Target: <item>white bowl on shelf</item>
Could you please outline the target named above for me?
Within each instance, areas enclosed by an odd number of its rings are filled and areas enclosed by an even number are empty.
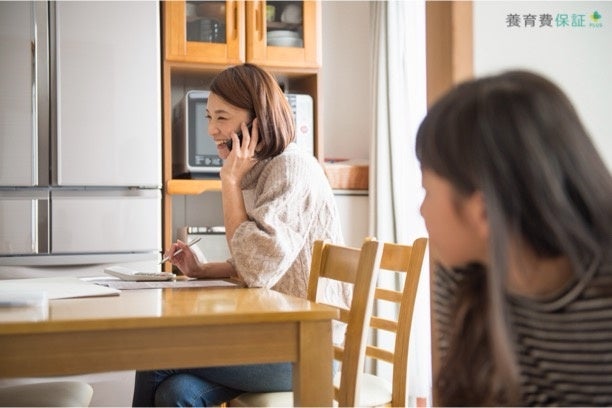
[[[268,40],[272,39],[281,38],[292,38],[299,39],[300,37],[299,33],[297,31],[287,30],[270,30],[272,31],[267,31],[267,38]]]
[[[296,47],[300,48],[303,47],[303,40],[299,38],[287,37],[279,37],[277,38],[268,38],[267,45],[271,46],[290,47]]]
[[[287,4],[284,8],[281,14],[280,18],[281,22],[296,24],[302,23],[302,10],[300,6],[296,4]]]

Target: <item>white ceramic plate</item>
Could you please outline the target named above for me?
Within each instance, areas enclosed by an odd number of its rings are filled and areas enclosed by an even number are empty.
[[[299,39],[300,36],[299,36],[298,32],[289,30],[274,30],[272,31],[268,31],[267,34],[267,38],[268,40],[282,37],[285,38],[290,38]]]
[[[303,40],[298,38],[278,37],[280,38],[271,38],[273,39],[268,38],[267,43],[267,45],[273,46],[290,47],[296,47],[300,48],[303,47]]]

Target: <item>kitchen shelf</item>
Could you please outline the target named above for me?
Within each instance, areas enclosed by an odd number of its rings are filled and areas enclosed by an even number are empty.
[[[208,179],[204,180],[184,179],[172,179],[167,181],[166,188],[166,193],[172,195],[197,195],[207,191],[221,191],[221,180],[212,180]]]
[[[190,74],[198,76],[203,74],[211,76],[214,76],[228,68],[228,64],[205,63],[191,62],[182,62],[166,61],[165,64],[166,70],[169,71],[174,75],[190,75]],[[289,66],[285,67],[265,67],[267,71],[278,77],[285,77],[291,79],[297,80],[301,78],[308,78],[318,74],[320,71],[318,68],[308,67],[301,68]]]

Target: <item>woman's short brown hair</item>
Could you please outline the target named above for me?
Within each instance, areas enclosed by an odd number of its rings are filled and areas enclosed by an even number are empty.
[[[248,111],[250,119],[258,118],[259,145],[255,157],[260,160],[280,155],[295,138],[293,114],[290,106],[278,83],[272,75],[263,69],[255,65],[246,63],[228,68],[216,76],[210,87],[210,91],[221,97],[229,104]]]

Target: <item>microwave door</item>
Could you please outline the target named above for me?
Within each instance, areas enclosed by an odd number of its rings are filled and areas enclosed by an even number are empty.
[[[0,256],[16,256],[48,254],[49,250],[49,192],[45,189],[26,189],[2,191],[0,197]]]

